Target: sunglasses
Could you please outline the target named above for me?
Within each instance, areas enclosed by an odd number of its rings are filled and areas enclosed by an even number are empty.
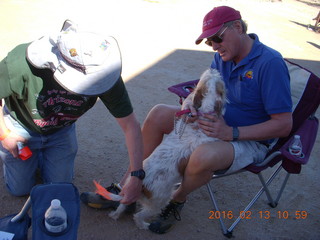
[[[215,35],[207,39],[208,40],[204,43],[206,44],[211,47],[212,47],[212,42],[217,43],[222,43],[223,41],[222,35],[223,35],[226,30],[229,26],[228,26],[226,27],[225,27],[223,31],[218,35]]]

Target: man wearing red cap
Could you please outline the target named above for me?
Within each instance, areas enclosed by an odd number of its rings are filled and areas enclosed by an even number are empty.
[[[264,158],[268,150],[269,146],[273,144],[275,138],[288,136],[292,126],[292,108],[289,73],[282,56],[276,51],[262,44],[256,34],[246,34],[247,26],[241,18],[240,12],[226,6],[220,6],[213,9],[204,17],[202,33],[196,40],[196,44],[201,43],[203,39],[216,52],[210,67],[218,70],[223,77],[227,90],[227,101],[225,114],[219,118],[215,115],[205,114],[206,120],[197,119],[196,111],[191,104],[183,104],[192,111],[192,116],[187,121],[197,121],[198,125],[207,135],[222,140],[201,145],[179,166],[183,173],[183,179],[180,186],[174,193],[170,202],[158,217],[150,224],[149,229],[156,233],[165,233],[172,227],[176,220],[180,220],[180,213],[188,194],[210,181],[214,172],[219,171],[230,173],[243,168],[252,163],[260,163]],[[144,145],[144,158],[148,157],[161,141],[164,135],[172,131],[174,127],[174,114],[181,109],[177,106],[171,106],[160,104],[152,109],[145,120],[142,130]],[[185,101],[190,101],[188,97]]]

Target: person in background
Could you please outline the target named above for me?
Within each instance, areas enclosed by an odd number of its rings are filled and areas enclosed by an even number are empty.
[[[314,27],[314,31],[319,32],[320,32],[320,25],[319,27],[320,19],[320,10],[315,18],[312,19],[316,21]]]

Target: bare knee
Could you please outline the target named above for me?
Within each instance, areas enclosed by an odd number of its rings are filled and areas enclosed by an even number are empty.
[[[190,173],[196,174],[200,174],[206,172],[210,172],[212,173],[219,170],[223,170],[228,168],[232,164],[234,156],[233,146],[229,143],[220,141],[218,142],[204,144],[195,149],[195,150],[190,157],[188,165],[188,169]]]
[[[165,105],[163,104],[159,104],[152,108],[143,124],[142,129],[143,142],[144,150],[143,159],[147,158],[161,142],[165,134],[169,134],[173,129],[174,121],[173,116],[177,110],[176,106]]]
[[[156,129],[164,134],[166,134],[170,133],[173,129],[173,120],[174,114],[177,110],[177,107],[163,104],[158,104],[151,109],[146,118],[143,124],[142,130],[150,128],[155,129]]]

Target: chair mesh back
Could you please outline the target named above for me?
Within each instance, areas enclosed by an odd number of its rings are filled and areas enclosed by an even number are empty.
[[[301,164],[306,164],[310,156],[313,145],[314,144],[318,128],[318,121],[314,115],[320,104],[320,78],[311,72],[298,65],[286,60],[290,75],[292,100],[293,102],[293,125],[290,135],[284,138],[280,138],[269,154],[276,151],[280,150],[283,154],[272,161],[267,165],[273,166],[281,160],[283,160],[282,165],[289,173],[300,173],[301,169]],[[295,161],[286,153],[286,149],[290,143],[293,136],[297,131],[300,136],[305,139],[304,146],[304,151],[306,151],[306,155],[304,161]],[[310,118],[314,118],[312,122]],[[258,172],[256,168],[254,172]],[[312,133],[313,136],[309,135]]]
[[[284,142],[288,141],[297,130],[303,123],[307,119],[314,114],[319,106],[320,102],[320,78],[314,74],[296,64],[289,62],[287,59],[286,62],[289,70],[291,81],[291,89],[293,105],[294,106],[293,113],[293,125],[292,130],[289,136],[285,138],[279,139],[278,144],[274,147],[279,149],[279,145],[281,146]]]

